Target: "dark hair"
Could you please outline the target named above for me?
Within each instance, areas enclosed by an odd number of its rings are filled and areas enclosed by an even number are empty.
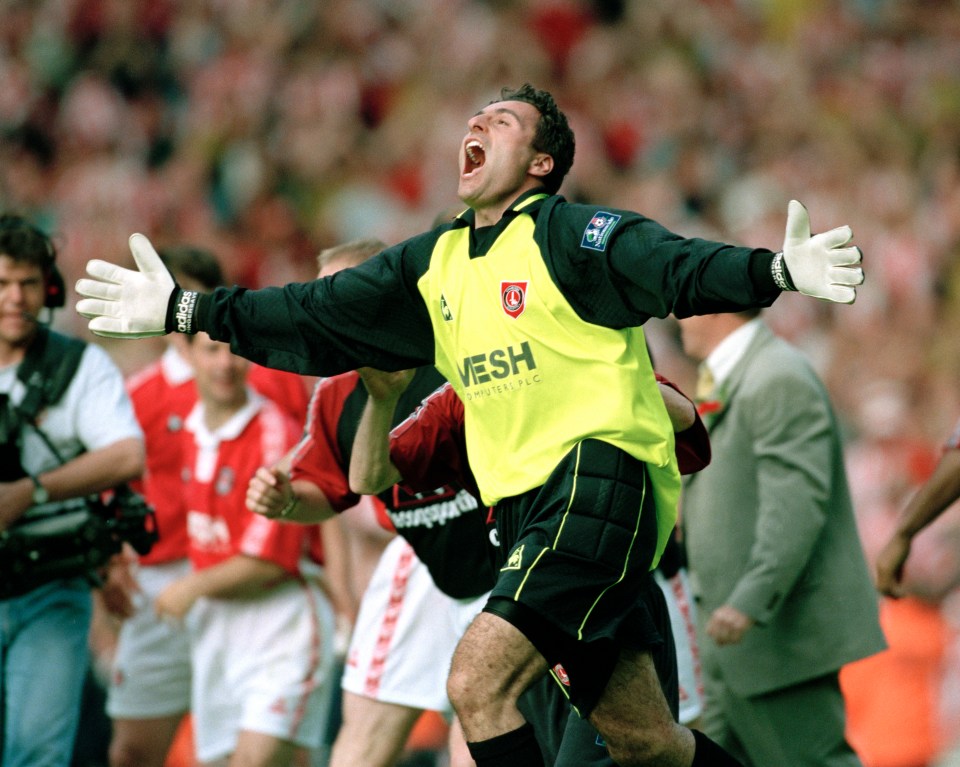
[[[201,291],[210,291],[225,285],[225,278],[220,263],[214,254],[204,249],[187,245],[162,248],[158,250],[158,255],[179,284],[187,279],[196,284]]]
[[[55,264],[56,251],[51,238],[25,218],[18,214],[0,214],[0,255],[6,255],[15,262],[31,264],[40,267],[45,276],[49,275]]]
[[[342,259],[347,260],[350,266],[356,266],[387,248],[387,244],[376,238],[354,240],[321,250],[317,257],[317,265],[320,270],[332,262]]]
[[[540,112],[540,118],[532,144],[534,150],[548,154],[555,160],[553,170],[542,180],[549,193],[556,193],[573,164],[575,149],[575,138],[565,115],[558,107],[552,95],[548,91],[536,89],[527,82],[518,89],[502,87],[499,101],[521,101],[533,106]]]

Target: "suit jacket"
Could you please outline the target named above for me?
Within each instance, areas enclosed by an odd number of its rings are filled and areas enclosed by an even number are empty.
[[[729,687],[738,695],[750,696],[776,690],[838,670],[844,664],[884,649],[878,616],[878,598],[868,572],[857,531],[846,478],[838,426],[824,386],[801,353],[762,325],[724,386],[723,408],[707,419],[714,459],[709,467],[685,479],[681,517],[698,611],[705,621],[718,606],[729,603],[758,621],[738,644],[720,647],[709,638],[701,639],[701,653],[715,658]]]

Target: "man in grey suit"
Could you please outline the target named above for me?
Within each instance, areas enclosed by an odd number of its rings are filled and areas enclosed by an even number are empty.
[[[712,465],[685,480],[680,513],[693,589],[698,602],[698,634],[705,688],[704,732],[751,767],[847,767],[861,763],[844,738],[845,711],[837,677],[841,666],[884,649],[875,593],[859,541],[845,473],[838,427],[824,386],[802,353],[772,333],[756,312],[691,317],[680,322],[683,347],[715,384],[699,405],[711,436]]]

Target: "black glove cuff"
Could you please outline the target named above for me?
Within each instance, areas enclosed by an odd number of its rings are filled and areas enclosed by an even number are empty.
[[[168,304],[165,322],[165,331],[169,333],[176,332],[190,335],[197,333],[196,319],[197,305],[200,294],[195,291],[186,291],[175,285]]]
[[[795,291],[798,289],[794,286],[785,262],[783,253],[782,251],[775,254],[771,263],[771,274],[776,285],[783,291]]]

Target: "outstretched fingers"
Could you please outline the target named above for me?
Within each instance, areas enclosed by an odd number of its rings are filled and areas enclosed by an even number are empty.
[[[836,249],[841,248],[849,243],[853,237],[852,229],[848,226],[844,225],[819,234],[814,237],[822,246],[831,249]]]
[[[138,233],[131,235],[128,241],[129,247],[135,262],[142,273],[147,274],[155,272],[165,272],[167,271],[160,257],[145,235]]]
[[[76,311],[82,316],[88,318],[93,318],[103,316],[112,317],[119,316],[118,302],[109,300],[102,300],[94,298],[86,298],[79,301],[76,306]]]
[[[832,284],[837,285],[855,287],[864,283],[864,273],[862,269],[840,266],[831,271],[830,276]]]
[[[126,268],[98,259],[93,259],[87,262],[86,270],[87,274],[95,280],[118,284],[122,284],[133,272]],[[78,284],[77,288],[79,293],[80,287],[80,283],[89,283],[89,280],[81,280]]]
[[[819,296],[835,303],[846,304],[853,304],[856,299],[856,288],[834,283],[827,288],[824,296]]]
[[[810,224],[808,211],[803,204],[796,200],[791,200],[788,205],[788,209],[785,234],[785,244],[797,244],[810,238],[811,234]]]
[[[124,330],[124,320],[102,314],[93,318],[88,324],[90,331],[98,335],[106,337],[126,337]]]
[[[89,299],[101,299],[105,301],[115,301],[120,299],[122,295],[122,286],[114,282],[106,282],[95,280],[82,278],[77,281],[76,286],[77,293]]]

